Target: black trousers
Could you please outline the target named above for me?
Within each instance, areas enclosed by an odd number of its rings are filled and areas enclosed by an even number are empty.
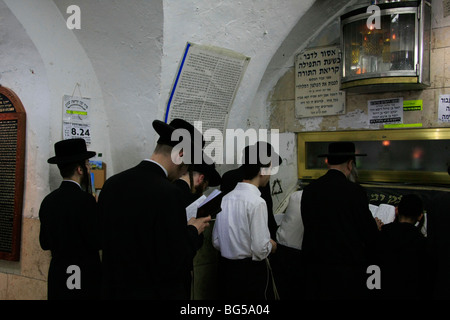
[[[304,279],[305,289],[304,296],[308,299],[367,299],[369,292],[366,286],[366,276],[364,267],[359,265],[308,263],[304,264],[305,277]]]
[[[302,251],[282,245],[278,243],[276,253],[271,255],[270,260],[278,292],[281,300],[297,300],[304,299],[304,272],[302,255]]]
[[[218,280],[219,286],[219,291],[218,295],[220,299],[235,300],[261,300],[270,299],[273,294],[272,288],[270,284],[268,271],[265,261],[254,261],[250,258],[238,260],[232,260],[221,257],[219,260]]]

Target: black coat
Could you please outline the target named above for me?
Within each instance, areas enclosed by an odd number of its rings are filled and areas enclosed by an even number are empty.
[[[419,299],[430,298],[432,285],[430,272],[431,268],[431,257],[426,238],[422,234],[419,229],[412,224],[408,223],[393,222],[385,225],[382,228],[377,246],[377,254],[379,265],[381,272],[381,291],[379,297],[387,299]]]
[[[99,253],[100,245],[100,229],[96,202],[93,196],[83,191],[75,183],[68,181],[63,181],[59,188],[47,195],[41,204],[39,215],[41,224],[39,238],[42,249],[51,251],[52,257],[50,264],[48,278],[48,299],[94,299],[100,297],[101,271],[101,265]],[[69,289],[66,283],[69,277],[76,274],[72,271],[68,273],[67,267],[75,265],[80,268],[81,289]]]
[[[433,198],[427,215],[428,219],[427,232],[428,237],[432,251],[433,263],[435,269],[433,273],[435,278],[433,279],[434,285],[434,289],[433,298],[442,299],[450,299],[450,231],[450,193],[446,192],[440,192]]]
[[[276,232],[278,227],[273,213],[273,202],[271,194],[270,181],[266,186],[258,188],[261,193],[261,197],[265,200],[267,206],[268,214],[268,226],[271,238],[276,242]],[[220,190],[225,194],[233,190],[239,182],[242,182],[244,174],[243,173],[241,167],[238,168],[233,170],[228,171],[222,175],[222,184],[221,182]]]
[[[311,290],[313,297],[323,298],[356,297],[365,287],[366,268],[369,264],[375,243],[379,233],[376,223],[369,209],[367,194],[362,187],[349,181],[342,172],[335,170],[330,170],[324,175],[304,188],[301,204],[301,210],[304,227],[304,236],[302,246],[305,262],[310,273],[307,277],[310,287],[306,290]]]
[[[143,161],[136,166],[112,177],[105,182],[99,197],[99,204],[102,217],[103,239],[103,264],[104,270],[103,293],[105,298],[110,299],[187,299],[186,276],[197,248],[198,234],[197,229],[192,226],[187,226],[185,210],[180,190],[168,180],[163,171],[157,164],[147,161]]]
[[[174,185],[178,187],[182,194],[183,198],[182,197],[183,204],[186,208],[187,207],[195,201],[198,197],[194,194],[192,192],[190,187],[188,183],[182,179],[178,179],[173,182]]]
[[[192,193],[190,188],[187,182],[181,179],[177,179],[172,183],[179,189],[181,196],[180,200],[185,208],[192,204],[192,203],[198,199],[198,196]],[[194,233],[189,233],[188,236],[191,237],[190,243],[197,243],[197,250],[201,248],[203,244],[204,237],[203,233],[199,235],[198,235]],[[186,217],[186,213],[184,213],[185,218]],[[192,266],[191,269],[192,271]]]

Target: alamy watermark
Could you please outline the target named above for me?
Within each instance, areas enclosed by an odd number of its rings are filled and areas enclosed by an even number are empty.
[[[66,22],[66,25],[69,30],[77,29],[81,29],[81,10],[79,6],[75,5],[70,5],[69,7],[68,5],[66,12],[68,14],[72,14],[67,18]]]
[[[366,268],[366,273],[371,275],[366,279],[366,285],[369,290],[377,289],[377,290],[381,289],[381,268],[377,265],[371,265]],[[67,278],[66,285],[69,290],[77,290],[81,289],[81,270],[79,266],[75,265],[71,265],[67,267],[66,273],[71,275]]]
[[[381,289],[381,270],[379,266],[377,265],[371,265],[367,267],[366,273],[371,275],[367,278],[366,284],[367,288],[371,290],[376,289]]]
[[[67,267],[66,272],[68,274],[72,274],[67,278],[66,285],[69,290],[71,290],[77,289],[77,290],[81,289],[81,270],[79,266],[75,265],[71,265]]]
[[[71,15],[66,19],[66,24],[67,28],[71,30],[76,29],[81,29],[81,8],[77,5],[71,5],[67,7],[66,13]],[[380,7],[374,4],[367,7],[366,13],[371,13],[366,22],[367,28],[371,29],[381,29]]]
[[[191,142],[191,136],[188,130],[184,129],[177,129],[172,133],[171,140],[180,142],[172,148],[172,161],[176,164],[200,164],[204,163],[211,164],[242,164],[242,153],[246,145],[252,146],[259,142],[266,142],[271,145],[271,149],[263,148],[250,148],[246,163],[252,164],[261,163],[267,163],[271,162],[272,169],[270,174],[275,174],[278,172],[279,160],[278,156],[279,152],[279,129],[254,129],[250,128],[245,131],[242,129],[225,129],[225,137],[219,129],[213,128],[208,129],[203,132],[202,125],[202,121],[194,121],[194,127],[199,131],[194,133],[194,143],[197,147],[202,145],[202,135],[205,141],[205,147],[203,151],[199,148],[192,149]],[[180,151],[183,151],[183,156],[179,157]]]
[[[367,28],[371,30],[376,29],[381,29],[381,23],[380,10],[379,6],[375,5],[371,5],[367,8],[366,13],[371,13],[366,22],[366,24]]]

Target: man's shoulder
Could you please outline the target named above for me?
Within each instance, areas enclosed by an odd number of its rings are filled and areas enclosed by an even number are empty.
[[[106,180],[106,183],[121,183],[125,182],[129,180],[134,181],[138,181],[144,178],[150,178],[160,180],[168,180],[164,175],[162,170],[158,166],[154,164],[149,162],[148,164],[143,161],[135,166],[127,169],[112,176]]]
[[[255,193],[248,190],[244,190],[237,187],[235,187],[235,188],[224,196],[223,200],[231,201],[233,202],[235,201],[250,202],[254,204],[266,203],[264,199],[259,195]]]
[[[312,190],[320,190],[325,188],[330,187],[334,188],[336,192],[341,192],[345,190],[348,191],[350,190],[356,192],[365,192],[363,187],[359,184],[351,181],[346,178],[344,174],[335,170],[329,170],[326,174],[312,181],[306,186],[305,185],[304,190],[307,193]]]

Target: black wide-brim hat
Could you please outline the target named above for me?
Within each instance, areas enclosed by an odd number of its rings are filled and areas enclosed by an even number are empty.
[[[202,150],[205,144],[205,141],[201,132],[197,130],[194,126],[185,120],[176,118],[172,120],[169,124],[159,120],[154,120],[152,124],[153,127],[159,136],[157,143],[167,145],[174,147],[183,141],[183,136],[179,137],[178,140],[172,140],[172,135],[176,130],[180,129],[184,129],[188,131],[190,140],[189,142],[191,146],[191,151],[195,155],[196,152],[203,152]],[[189,162],[193,163],[194,161]]]
[[[243,157],[243,164],[259,164],[266,165],[270,160],[272,167],[276,167],[282,164],[282,158],[276,152],[274,148],[270,143],[263,141],[258,141],[256,144],[245,147]]]
[[[202,164],[194,164],[192,170],[204,174],[206,178],[208,181],[208,185],[212,187],[221,185],[221,180],[222,180],[220,175],[216,169],[215,170],[215,165],[209,157],[204,154],[204,156],[203,154],[204,160]]]
[[[48,163],[53,164],[63,164],[72,163],[88,159],[94,157],[96,154],[96,152],[87,150],[85,139],[77,138],[73,139],[63,140],[55,143],[54,148],[55,152],[55,156],[48,159]]]
[[[353,142],[333,142],[328,145],[328,153],[324,154],[319,154],[318,157],[350,157],[363,156],[367,156],[367,154],[357,153],[356,154],[355,147],[355,146]]]

